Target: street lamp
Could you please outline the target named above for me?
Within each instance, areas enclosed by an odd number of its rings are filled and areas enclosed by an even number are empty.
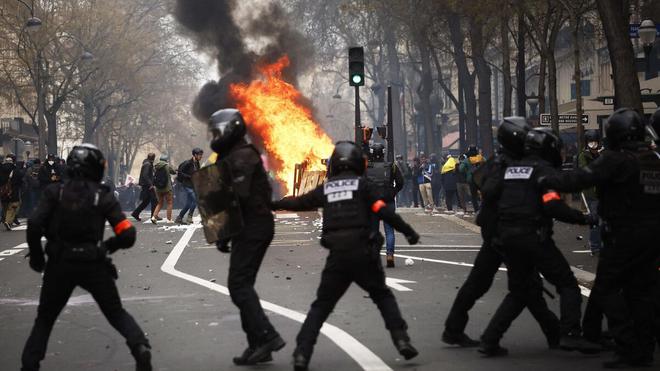
[[[42,22],[39,18],[32,16],[27,20],[25,24],[25,28],[28,32],[32,33],[35,32],[41,28]]]
[[[646,79],[649,79],[652,73],[651,68],[651,52],[653,48],[656,38],[657,31],[655,25],[653,21],[649,19],[642,21],[638,31],[640,41],[643,47],[645,57],[646,71]]]

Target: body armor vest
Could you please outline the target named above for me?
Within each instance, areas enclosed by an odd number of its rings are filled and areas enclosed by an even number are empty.
[[[76,183],[71,182],[60,185],[58,204],[48,226],[48,236],[49,244],[53,243],[57,256],[65,260],[76,261],[94,261],[105,257],[105,252],[101,250],[100,243],[103,239],[105,224],[105,218],[98,206],[105,190],[92,182]],[[88,188],[82,191],[81,186]],[[76,188],[73,188],[74,183]]]
[[[498,215],[501,222],[515,224],[523,226],[537,227],[541,225],[542,213],[541,197],[536,180],[538,163],[534,161],[528,161],[522,160],[508,165],[504,171],[502,193],[497,205]]]
[[[625,156],[629,159],[627,167],[633,169],[626,176],[598,187],[598,194],[601,201],[599,213],[603,219],[609,222],[636,224],[647,220],[656,221],[660,220],[660,153],[647,149],[633,152],[624,152]]]
[[[370,225],[369,207],[364,196],[366,179],[363,177],[345,177],[339,176],[329,178],[324,185],[324,196],[323,229],[324,233],[329,233],[346,229],[363,228],[368,229]]]

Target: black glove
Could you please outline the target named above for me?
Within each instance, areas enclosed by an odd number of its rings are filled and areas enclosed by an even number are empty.
[[[45,265],[45,260],[42,255],[42,257],[30,256],[29,259],[29,265],[31,269],[38,273],[42,273],[44,271]]]
[[[118,250],[119,248],[118,244],[115,243],[116,241],[114,237],[111,237],[102,243],[102,247],[106,249],[110,255],[111,254],[112,254]]]
[[[414,234],[407,235],[406,238],[408,242],[410,245],[414,245],[418,243],[419,241],[420,235],[415,232],[412,233]]]

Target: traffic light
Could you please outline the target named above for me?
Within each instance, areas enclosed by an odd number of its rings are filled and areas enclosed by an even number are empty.
[[[363,47],[350,47],[348,53],[349,51],[349,82],[350,86],[364,86],[364,52]]]

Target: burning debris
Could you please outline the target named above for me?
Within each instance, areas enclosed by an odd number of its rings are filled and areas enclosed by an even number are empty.
[[[308,162],[312,171],[322,166],[320,160],[329,156],[333,148],[332,141],[313,119],[312,111],[309,102],[295,87],[298,74],[307,68],[311,47],[304,36],[289,26],[285,12],[279,4],[271,3],[243,18],[239,25],[233,15],[238,3],[232,0],[177,0],[174,16],[202,51],[212,54],[216,57],[221,78],[216,82],[209,82],[203,86],[193,103],[193,113],[198,120],[206,122],[212,113],[222,108],[235,107],[241,111],[247,122],[249,132],[255,143],[268,153],[269,165],[289,193],[292,189],[292,183],[296,163]],[[258,40],[265,45],[256,52],[249,49],[246,40]]]

